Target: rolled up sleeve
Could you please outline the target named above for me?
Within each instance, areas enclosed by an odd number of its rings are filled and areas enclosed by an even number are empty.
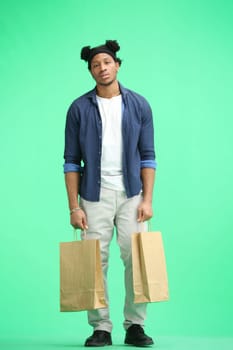
[[[146,168],[144,167],[152,168],[156,169],[157,165],[155,152],[154,147],[154,134],[153,119],[152,112],[150,106],[146,100],[144,98],[142,105],[142,126],[140,135],[139,140],[139,148],[141,159],[141,168]]]
[[[64,156],[65,162],[63,166],[64,172],[64,173],[71,172],[80,172],[82,171],[81,162],[81,153],[79,141],[79,117],[78,110],[74,102],[70,107],[67,113],[66,123],[65,130],[65,145]]]

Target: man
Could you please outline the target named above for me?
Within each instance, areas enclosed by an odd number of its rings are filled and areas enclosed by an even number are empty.
[[[86,46],[81,51],[81,59],[87,61],[89,70],[96,83],[96,87],[91,91],[76,99],[71,105],[67,114],[65,137],[64,169],[72,226],[86,231],[87,239],[100,239],[102,264],[105,282],[106,298],[108,303],[107,278],[109,247],[115,226],[122,259],[125,267],[125,286],[124,327],[126,331],[125,343],[137,346],[152,345],[154,340],[144,333],[144,321],[146,317],[146,304],[134,304],[131,252],[131,234],[146,229],[145,221],[149,220],[152,216],[152,194],[156,167],[153,136],[153,123],[151,109],[147,101],[141,96],[123,87],[117,80],[117,74],[122,61],[115,55],[120,48],[117,41],[107,40],[105,44],[92,48]],[[112,322],[110,321],[108,308],[88,311],[88,320],[95,332],[85,341],[85,346],[98,346],[111,345]]]

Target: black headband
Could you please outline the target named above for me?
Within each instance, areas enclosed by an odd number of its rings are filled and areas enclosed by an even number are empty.
[[[92,48],[90,46],[86,46],[82,48],[81,53],[81,59],[86,60],[84,61],[88,62],[88,66],[89,70],[90,68],[91,61],[94,56],[99,53],[106,53],[110,55],[113,59],[121,64],[121,60],[116,56],[116,52],[120,50],[120,47],[116,40],[106,40],[105,44]]]

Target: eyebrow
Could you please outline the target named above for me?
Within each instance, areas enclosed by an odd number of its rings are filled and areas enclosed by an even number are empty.
[[[91,63],[98,63],[102,60],[110,60],[111,59],[111,55],[110,57],[106,56],[104,56],[103,59],[98,60],[97,58],[97,60],[93,59]]]

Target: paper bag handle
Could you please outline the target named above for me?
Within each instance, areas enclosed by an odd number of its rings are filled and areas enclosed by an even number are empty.
[[[144,231],[143,227],[144,229],[143,224],[145,224],[146,222],[147,226],[147,231],[150,232],[151,230],[151,222],[149,219],[148,221],[142,222],[140,222],[140,232],[143,232]]]
[[[79,240],[78,239],[78,229],[74,228],[73,233],[74,242],[75,241]],[[84,240],[86,237],[86,231],[84,228],[83,233]]]

